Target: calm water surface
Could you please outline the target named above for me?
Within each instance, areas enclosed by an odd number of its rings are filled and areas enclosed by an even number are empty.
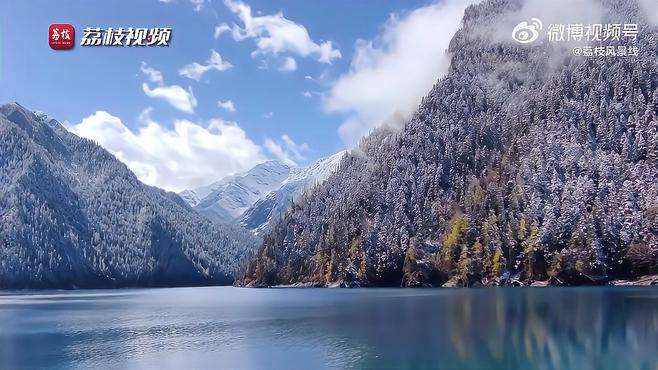
[[[398,289],[243,289],[227,287],[93,291],[52,291],[21,293],[0,292],[0,369],[104,369],[108,368],[187,369],[457,369],[572,369],[581,370],[624,369],[658,369],[658,288],[586,288]]]

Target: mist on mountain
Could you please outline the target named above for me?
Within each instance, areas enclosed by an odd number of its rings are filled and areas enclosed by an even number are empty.
[[[460,286],[547,283],[560,285],[599,284],[618,279],[631,279],[658,272],[658,85],[657,30],[640,2],[634,0],[597,2],[602,23],[638,23],[638,57],[579,57],[563,46],[541,39],[531,46],[515,43],[510,28],[499,26],[515,18],[517,24],[530,2],[518,0],[489,0],[467,9],[460,29],[450,43],[451,66],[446,76],[439,79],[401,132],[384,127],[373,132],[342,160],[336,172],[302,199],[297,199],[283,219],[275,224],[238,284],[250,286],[297,285],[330,286]],[[570,13],[570,5],[558,10]],[[541,3],[555,11],[554,4]],[[610,40],[602,45],[618,46]]]

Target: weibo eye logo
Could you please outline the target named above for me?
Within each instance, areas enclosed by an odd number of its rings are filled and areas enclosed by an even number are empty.
[[[532,18],[531,22],[523,21],[518,24],[513,30],[512,34],[512,38],[519,43],[524,44],[531,43],[538,39],[539,35],[539,31],[543,29],[543,24],[540,19],[536,18]]]

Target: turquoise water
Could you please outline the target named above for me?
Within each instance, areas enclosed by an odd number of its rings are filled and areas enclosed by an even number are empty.
[[[658,288],[527,288],[463,289],[244,289],[228,287],[90,291],[51,291],[24,293],[0,293],[0,369],[104,369],[108,368],[187,369],[415,369],[624,369],[658,369]]]

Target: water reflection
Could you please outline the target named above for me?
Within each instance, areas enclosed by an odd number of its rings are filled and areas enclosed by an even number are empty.
[[[404,290],[400,289],[332,290],[201,288],[80,292],[52,292],[36,295],[0,295],[0,368],[146,368],[315,369],[329,368],[418,369],[658,369],[658,290],[653,288],[469,289]]]

